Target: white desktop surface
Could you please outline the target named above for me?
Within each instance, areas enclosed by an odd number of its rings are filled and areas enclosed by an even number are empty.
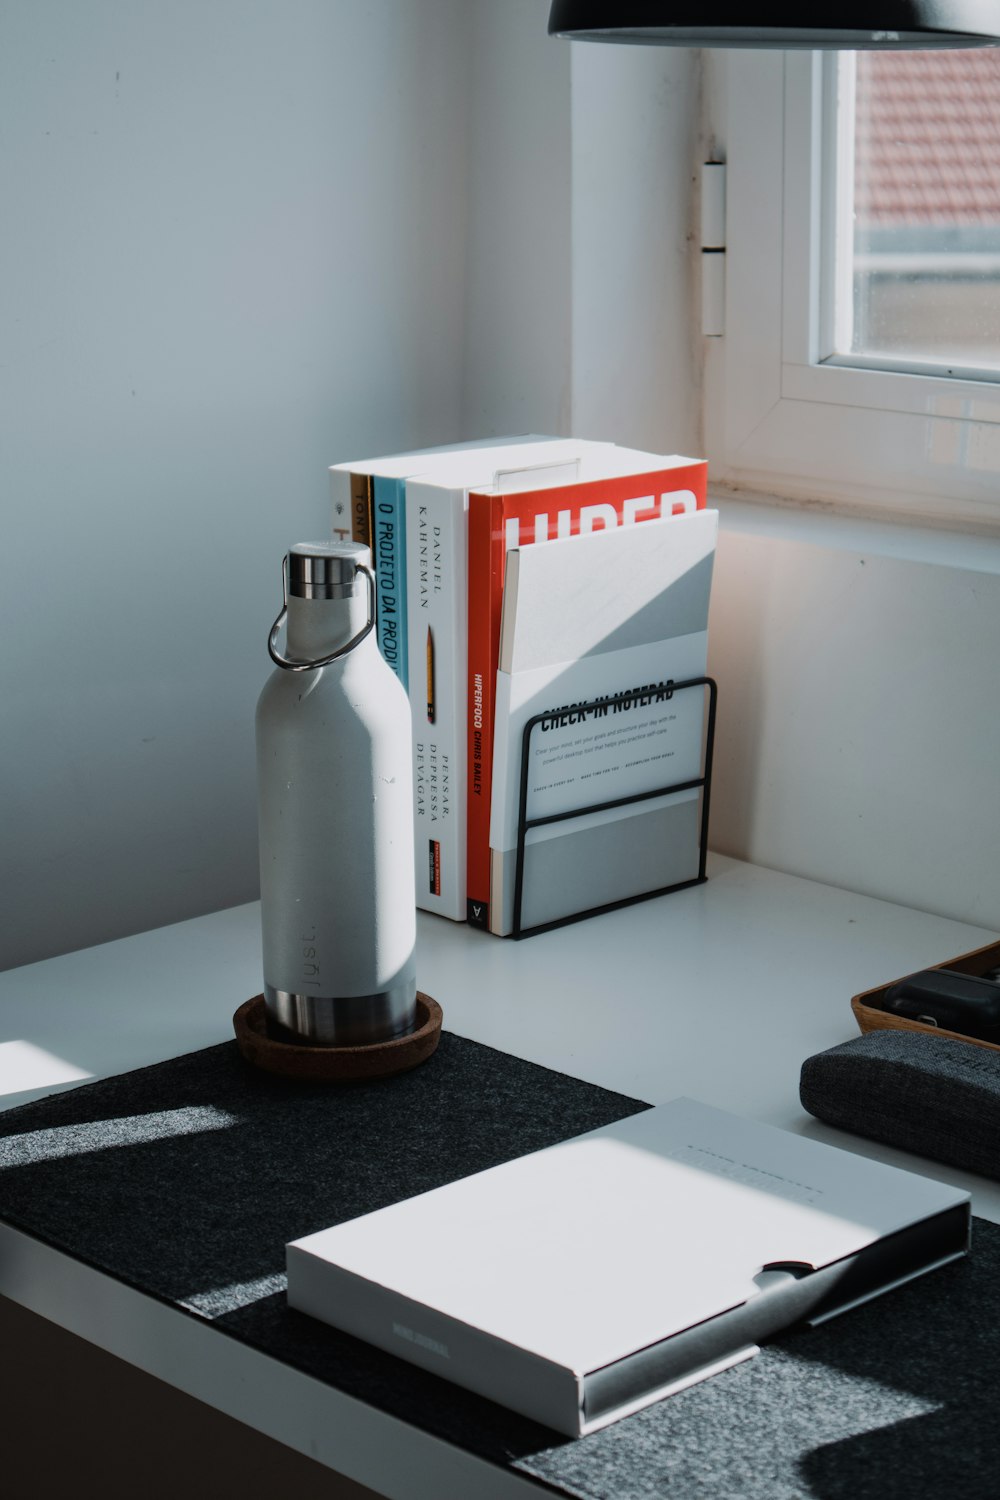
[[[976,1214],[1000,1223],[1000,1184],[827,1128],[803,1112],[797,1096],[803,1059],[858,1034],[849,1003],[853,994],[996,939],[988,931],[717,856],[709,860],[709,883],[515,943],[424,915],[419,922],[418,985],[442,1003],[446,1029],[650,1103],[683,1094],[968,1188]],[[0,1225],[0,1293],[216,1407],[394,1499],[528,1496],[540,1488],[291,1369],[9,1227]],[[254,903],[0,974],[0,1108],[225,1041],[237,1006],[261,989],[258,907]]]

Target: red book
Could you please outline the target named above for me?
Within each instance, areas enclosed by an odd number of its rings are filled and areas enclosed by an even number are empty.
[[[468,530],[468,716],[467,914],[470,924],[488,929],[490,884],[490,832],[495,688],[498,669],[502,594],[507,549],[706,508],[707,464],[703,461],[679,457],[659,458],[653,468],[651,455],[641,455],[650,466],[634,472],[510,493],[497,489],[470,491]],[[628,449],[611,449],[611,461],[620,464],[628,460]]]

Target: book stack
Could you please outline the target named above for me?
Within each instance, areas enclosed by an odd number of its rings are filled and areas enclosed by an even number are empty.
[[[521,733],[527,718],[551,707],[704,673],[708,596],[717,517],[706,509],[706,464],[700,460],[654,454],[602,442],[525,436],[338,464],[331,468],[334,534],[370,545],[378,586],[376,634],[384,657],[407,689],[412,708],[417,906],[503,935],[511,930]],[[684,878],[697,845],[696,798],[653,800],[618,819],[599,814],[536,831],[525,867],[525,927]],[[599,775],[605,800],[683,778],[701,754],[703,705],[696,697],[664,707],[663,688],[657,701],[635,703],[630,735],[593,736],[587,755],[561,744],[569,729],[582,738],[572,715],[561,710],[552,735],[537,736],[549,753],[533,759],[532,816],[582,805]],[[577,762],[575,777],[551,775],[555,742]],[[632,766],[608,749],[627,746]],[[588,867],[601,878],[580,878]]]

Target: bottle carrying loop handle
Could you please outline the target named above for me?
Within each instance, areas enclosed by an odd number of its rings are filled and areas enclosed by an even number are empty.
[[[268,650],[271,658],[277,666],[295,672],[318,669],[327,666],[349,654],[374,629],[376,614],[376,583],[373,571],[363,563],[356,564],[356,573],[364,574],[368,587],[368,610],[366,624],[351,640],[328,655],[318,659],[306,661],[293,661],[281,654],[277,645],[277,638],[287,615],[288,605],[288,555],[282,561],[283,606],[271,629],[268,640]]]

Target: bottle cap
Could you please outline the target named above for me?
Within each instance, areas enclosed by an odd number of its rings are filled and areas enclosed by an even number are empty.
[[[357,572],[360,566],[371,567],[371,556],[369,547],[362,543],[339,540],[296,544],[288,552],[288,597],[311,599],[328,599],[353,597],[364,584],[364,575]]]

